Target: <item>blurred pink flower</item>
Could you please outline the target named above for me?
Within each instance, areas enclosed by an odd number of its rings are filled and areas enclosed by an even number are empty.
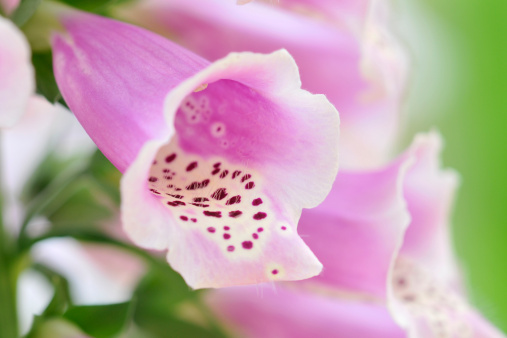
[[[10,15],[18,6],[21,0],[0,0],[0,6],[2,10],[3,10],[5,14]]]
[[[27,108],[30,96],[33,94],[35,86],[33,72],[33,68],[30,57],[30,49],[25,37],[12,22],[0,16],[0,128],[12,127],[21,117]]]
[[[324,203],[312,210],[304,211],[300,223],[300,234],[326,267],[320,276],[301,282],[283,283],[276,292],[250,287],[238,287],[214,291],[209,295],[208,303],[224,321],[249,337],[304,337],[312,333],[332,337],[504,337],[470,306],[460,291],[460,280],[449,240],[449,213],[457,183],[457,175],[452,171],[440,169],[438,158],[442,142],[436,133],[418,136],[408,151],[387,168],[373,172],[339,174],[332,191]],[[388,316],[388,309],[393,317]]]
[[[60,17],[67,33],[54,35],[53,44],[55,76],[66,102],[99,148],[124,175],[122,182],[122,221],[127,234],[137,244],[146,248],[168,250],[167,258],[172,267],[181,273],[189,285],[196,288],[258,283],[273,280],[298,280],[318,275],[322,266],[295,231],[302,207],[313,207],[320,203],[329,191],[337,171],[338,113],[323,95],[312,95],[301,89],[296,65],[287,52],[282,50],[269,55],[248,53],[232,54],[212,64],[163,38],[139,28],[96,16],[75,12],[63,12]]]
[[[285,47],[294,58],[301,73],[302,87],[312,92],[325,94],[338,110],[342,121],[340,149],[341,168],[375,167],[386,162],[398,133],[400,104],[404,93],[407,68],[407,57],[391,34],[388,26],[389,10],[387,1],[323,1],[301,0],[253,2],[245,6],[234,6],[231,1],[215,0],[206,0],[197,5],[193,1],[181,0],[142,0],[126,4],[115,12],[118,16],[162,34],[209,60],[216,60],[232,52],[250,51],[266,54]]]

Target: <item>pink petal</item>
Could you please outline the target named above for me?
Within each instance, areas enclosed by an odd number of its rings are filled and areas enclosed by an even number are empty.
[[[70,36],[56,36],[54,43],[56,77],[66,101],[95,142],[120,170],[126,170],[122,185],[124,227],[133,241],[146,248],[169,249],[168,260],[192,287],[218,287],[275,280],[292,280],[312,277],[320,272],[322,266],[296,233],[297,221],[303,207],[312,207],[321,202],[329,191],[337,171],[338,114],[324,96],[311,94],[301,89],[296,65],[286,51],[263,55],[249,53],[233,54],[204,68],[205,62],[153,34],[128,25],[84,14],[73,14],[74,18],[63,20]]]
[[[353,292],[366,293],[381,299],[385,298],[389,271],[392,261],[398,250],[405,230],[409,223],[409,219],[402,193],[402,187],[407,169],[413,160],[409,157],[400,159],[384,169],[370,172],[340,172],[331,192],[323,203],[315,209],[303,211],[299,226],[301,236],[325,266],[321,275],[308,281],[308,283],[317,283],[331,288]]]
[[[394,267],[392,275],[392,287],[388,304],[396,321],[408,332],[410,337],[468,337],[472,338],[479,337],[489,338],[505,336],[496,329],[477,313],[458,292],[448,285],[441,283],[431,270],[426,269],[417,263],[400,255]]]
[[[459,277],[458,266],[455,260],[450,231],[450,214],[454,200],[455,192],[459,182],[459,177],[455,171],[441,169],[440,154],[442,146],[442,139],[437,133],[433,132],[426,135],[419,135],[415,140],[411,148],[416,158],[415,165],[409,170],[404,187],[404,194],[412,220],[410,226],[407,231],[401,251],[402,255],[416,261],[425,268],[429,269],[446,283],[456,282]]]
[[[21,0],[0,0],[0,6],[3,10],[5,14],[10,15],[18,6]]]
[[[498,337],[502,336],[471,307],[461,293],[460,273],[451,247],[449,228],[449,214],[458,180],[456,172],[441,169],[439,157],[441,148],[441,139],[437,133],[432,132],[425,135],[418,135],[406,155],[416,158],[414,164],[408,171],[404,185],[404,194],[412,219],[411,223],[406,233],[404,242],[392,270],[388,294],[388,305],[398,323],[408,331],[411,337]]]
[[[186,0],[165,1],[161,0],[147,0],[119,9],[118,15],[163,34],[210,60],[217,60],[232,51],[270,52],[285,47],[295,59],[300,69],[303,88],[315,93],[324,93],[341,113],[343,129],[341,148],[342,166],[351,167],[371,166],[383,162],[397,133],[399,103],[404,86],[405,64],[404,57],[381,23],[376,10],[363,14],[366,1],[352,2],[311,1],[307,4],[318,14],[327,15],[330,9],[344,17],[350,17],[364,26],[365,40],[359,40],[360,33],[338,18],[331,20],[317,19],[312,16],[303,15],[260,3],[251,3],[246,6],[235,6],[231,1],[209,0],[199,7]],[[288,1],[287,5],[301,3],[297,1]],[[317,12],[326,8],[326,13]]]
[[[206,66],[208,62],[172,43],[156,35],[138,28],[100,17],[82,13],[71,12],[64,15],[62,21],[67,31],[67,35],[57,34],[53,40],[53,56],[55,76],[62,94],[69,106],[85,129],[96,144],[120,171],[124,171],[133,162],[144,143],[151,138],[159,138],[170,132],[162,114],[165,95],[180,82]]]
[[[0,17],[0,80],[0,128],[11,127],[18,121],[27,108],[28,100],[34,91],[33,68],[31,64],[30,53],[30,49],[25,37],[23,35],[11,21]]]
[[[219,318],[237,332],[235,336],[248,337],[284,338],[329,337],[359,337],[363,338],[384,337],[388,338],[405,337],[403,332],[390,317],[385,307],[381,305],[336,299],[320,295],[287,289],[282,287],[276,289],[272,287],[242,287],[218,290],[211,292],[207,295],[207,302]]]

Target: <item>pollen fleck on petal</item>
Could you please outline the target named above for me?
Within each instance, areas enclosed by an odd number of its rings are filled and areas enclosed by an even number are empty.
[[[205,90],[208,86],[208,84],[203,84],[201,85],[194,90],[194,92],[199,92]]]

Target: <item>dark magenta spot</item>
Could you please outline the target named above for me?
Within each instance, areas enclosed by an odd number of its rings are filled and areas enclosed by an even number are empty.
[[[208,179],[206,179],[201,182],[201,186],[202,188],[207,187],[210,182],[210,180]]]
[[[267,217],[267,214],[263,212],[259,212],[257,213],[252,217],[254,218],[252,219],[259,220],[263,219]]]
[[[253,200],[252,203],[253,206],[257,206],[263,203],[262,199],[261,198],[257,198]]]
[[[194,161],[195,162],[192,162],[187,166],[186,171],[188,172],[193,170],[194,169],[198,166],[198,163]]]
[[[223,233],[223,238],[226,240],[230,239],[231,235],[227,233],[225,233],[224,235]]]
[[[224,178],[228,175],[229,171],[228,170],[224,170],[220,175],[221,180],[222,179]]]
[[[253,233],[252,236],[254,239],[258,239],[259,237],[257,233]]]
[[[171,184],[167,185],[167,188],[173,188],[173,186],[174,185]]]
[[[232,197],[226,202],[226,205],[230,205],[238,203],[242,202],[241,201],[241,196],[239,195]]]
[[[213,233],[216,231],[214,227],[208,227],[207,230],[208,232]]]
[[[167,204],[175,207],[180,205],[185,206],[186,204],[185,202],[179,201],[175,200],[177,201],[173,201],[167,202]]]
[[[234,171],[232,175],[232,179],[233,179],[240,175],[241,173],[242,172],[237,170],[235,171]]]
[[[170,173],[170,169],[163,169],[163,172],[166,173]]]
[[[274,269],[274,271],[273,269],[271,273],[274,275],[278,274],[278,270],[276,269]]]
[[[176,153],[174,153],[170,155],[165,158],[165,162],[168,163],[173,162],[176,157]]]
[[[219,171],[220,173],[220,168],[218,168],[214,169],[211,173],[212,175],[216,175]]]
[[[264,229],[261,227],[257,229],[257,232],[260,232],[258,233],[263,232]]]
[[[226,231],[230,230],[230,227],[228,226],[224,226],[224,230]]]
[[[232,252],[235,250],[235,247],[231,245],[227,247],[227,251]]]
[[[242,242],[242,247],[245,249],[251,249],[253,247],[253,243],[250,241],[246,241]]]
[[[196,203],[190,203],[190,204],[195,206],[205,208],[210,206],[208,204]]]
[[[157,163],[157,161],[155,160],[151,163],[154,165],[158,164]]]
[[[195,218],[191,218],[191,221],[195,223],[197,222],[197,219]]]
[[[186,190],[194,190],[200,188],[201,185],[200,182],[192,182],[192,183],[187,186],[186,185]]]
[[[255,186],[254,182],[249,182],[245,185],[245,189],[251,189]]]
[[[204,197],[197,197],[192,199],[194,200],[192,201],[197,202],[202,202],[209,201],[209,199]]]
[[[166,194],[168,195],[178,199],[181,199],[185,197],[183,195],[171,194]]]
[[[147,180],[150,182],[157,182],[158,180],[158,178],[152,176],[153,177],[151,177]]]
[[[221,164],[221,162],[218,162],[213,165],[214,168],[218,168]]]
[[[163,177],[166,179],[167,180],[172,180],[172,176],[167,175]]]
[[[181,191],[183,189],[179,188],[175,188],[176,191]]]
[[[242,212],[238,210],[234,211],[230,211],[229,213],[229,217],[235,218],[238,217],[242,214]]]
[[[211,196],[212,198],[217,200],[221,200],[223,199],[228,195],[225,188],[218,188]]]
[[[154,189],[150,189],[150,191],[154,193],[155,194],[156,194],[160,195],[160,191],[159,193],[158,191]]]
[[[180,216],[180,219],[184,221],[188,221],[188,217],[186,216]]]
[[[203,214],[206,216],[214,217],[219,218],[223,217],[221,215],[221,211],[203,211]]]
[[[241,182],[245,182],[247,180],[251,178],[251,175],[249,174],[244,175],[241,179]]]
[[[287,229],[286,226],[282,226],[281,229],[285,231]]]

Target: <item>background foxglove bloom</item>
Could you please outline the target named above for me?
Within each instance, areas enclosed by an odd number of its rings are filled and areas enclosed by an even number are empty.
[[[300,70],[303,88],[315,93],[324,93],[340,112],[342,127],[340,146],[341,168],[370,167],[385,163],[398,133],[400,104],[404,92],[407,67],[407,59],[404,52],[392,36],[386,24],[389,12],[387,1],[359,1],[353,4],[346,1],[280,1],[252,2],[245,6],[233,6],[230,1],[212,0],[201,1],[199,5],[185,0],[143,0],[129,3],[115,12],[117,16],[165,35],[175,41],[209,60],[216,60],[232,52],[250,51],[268,53],[284,47],[293,56]]]
[[[305,281],[286,283],[276,292],[243,287],[213,291],[207,301],[224,321],[248,336],[296,337],[305,335],[306,330],[327,330],[321,332],[334,332],[336,337],[350,336],[373,337],[504,337],[469,306],[459,290],[459,275],[449,243],[448,217],[457,181],[454,171],[439,169],[440,138],[434,133],[418,136],[409,150],[392,164],[384,169],[367,173],[340,173],[332,191],[324,203],[318,207],[304,212],[300,222],[300,233],[326,267],[321,275]],[[390,310],[399,326],[386,313]],[[287,304],[293,305],[287,310]]]
[[[59,17],[66,31],[53,37],[53,46],[55,76],[64,98],[89,135],[114,165],[125,174],[122,180],[122,212],[124,229],[135,243],[146,248],[169,250],[167,257],[172,267],[183,275],[188,284],[195,288],[257,283],[272,280],[296,280],[310,277],[320,273],[321,265],[295,231],[302,207],[314,207],[324,199],[337,172],[338,113],[323,95],[313,95],[301,89],[296,65],[287,52],[282,50],[269,55],[247,53],[230,55],[212,64],[163,38],[139,28],[89,14],[63,11]]]
[[[8,15],[12,13],[18,6],[20,2],[20,0],[0,0],[0,6],[4,13]]]
[[[29,99],[33,92],[35,87],[33,75],[33,69],[30,58],[30,50],[25,37],[12,22],[0,16],[0,128],[12,127],[21,117],[27,108]]]

